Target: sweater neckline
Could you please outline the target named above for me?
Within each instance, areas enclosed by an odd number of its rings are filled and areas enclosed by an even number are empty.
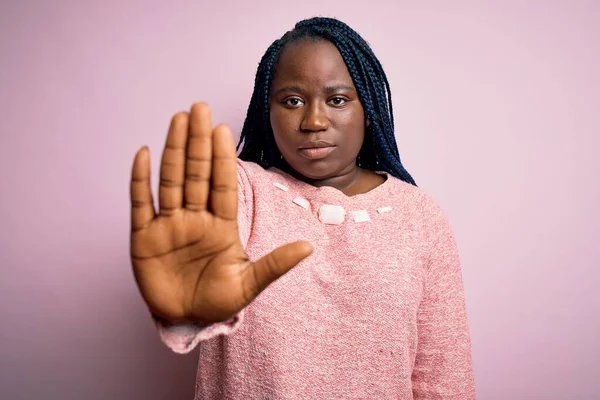
[[[270,170],[279,175],[289,184],[301,193],[306,196],[328,202],[345,203],[352,203],[372,200],[373,199],[380,198],[387,192],[388,188],[391,184],[392,177],[385,171],[372,171],[386,178],[384,182],[367,192],[350,196],[347,195],[337,188],[330,186],[321,186],[317,187],[296,178],[284,171],[276,167],[271,167]]]

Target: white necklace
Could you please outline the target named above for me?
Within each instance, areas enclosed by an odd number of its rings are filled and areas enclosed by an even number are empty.
[[[320,206],[318,213],[318,217],[321,222],[325,224],[338,225],[344,223],[347,213],[343,206],[338,205],[324,204]],[[371,221],[368,211],[363,209],[364,210],[355,210],[350,212],[355,223],[367,222]],[[307,210],[310,210],[310,202],[306,199],[300,196],[297,196],[291,201],[295,204]],[[392,210],[391,206],[386,206],[375,209],[379,214],[383,214]],[[288,187],[278,182],[274,182],[273,185],[284,192],[290,191]]]

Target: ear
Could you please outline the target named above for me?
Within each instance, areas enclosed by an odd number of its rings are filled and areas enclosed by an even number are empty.
[[[370,119],[366,119],[366,127],[370,127],[371,123]]]

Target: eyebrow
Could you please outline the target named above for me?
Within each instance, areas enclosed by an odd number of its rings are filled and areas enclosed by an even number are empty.
[[[345,85],[335,85],[333,86],[325,86],[323,90],[327,93],[333,93],[343,91],[357,91],[353,86]],[[289,91],[299,93],[303,92],[302,87],[294,85],[289,86],[285,86],[280,88],[276,90],[275,95],[276,95],[282,92]]]
[[[343,85],[337,85],[333,86],[327,86],[324,88],[327,93],[337,92],[342,91],[355,91],[355,89],[353,86]]]

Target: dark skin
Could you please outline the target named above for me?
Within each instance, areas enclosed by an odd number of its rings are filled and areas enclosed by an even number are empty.
[[[356,159],[364,141],[366,124],[363,108],[349,72],[337,48],[330,41],[307,39],[289,45],[281,54],[272,82],[270,94],[270,119],[276,143],[285,161],[285,170],[296,178],[315,186],[331,186],[350,196],[367,192],[384,182],[385,178],[371,171],[360,168],[356,165]],[[308,141],[319,141],[326,142],[334,148],[326,157],[315,159],[304,157],[299,148]]]
[[[134,159],[131,177],[131,257],[134,275],[140,292],[152,315],[174,323],[187,322],[203,324],[228,320],[250,304],[262,291],[312,253],[312,246],[304,241],[285,244],[258,260],[250,261],[239,238],[237,219],[237,197],[236,150],[231,130],[224,124],[213,128],[209,106],[198,102],[187,112],[178,113],[172,119],[161,161],[158,211],[154,208],[150,177],[150,156],[146,146],[139,150]],[[328,42],[302,42],[290,45],[281,57],[273,84],[273,95],[270,102],[272,124],[277,144],[286,161],[286,171],[314,186],[332,186],[349,196],[367,192],[382,183],[385,178],[356,166],[356,158],[364,139],[365,126],[364,113],[350,76],[337,49]],[[299,150],[307,143],[317,143],[325,148]]]

